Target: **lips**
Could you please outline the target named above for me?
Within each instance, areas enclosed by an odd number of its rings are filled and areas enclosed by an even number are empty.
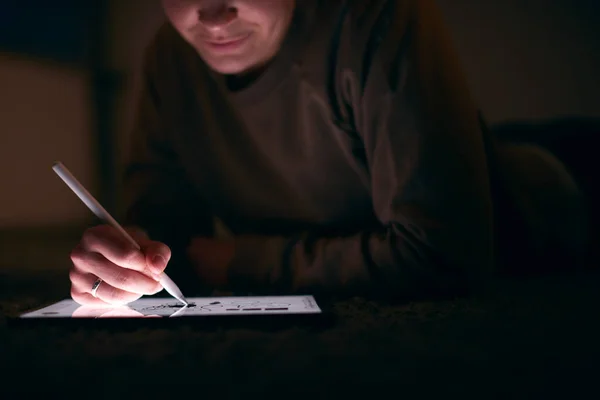
[[[240,47],[250,37],[250,33],[248,33],[243,35],[223,40],[205,40],[206,45],[211,49],[215,51],[223,52],[230,51],[234,50]]]

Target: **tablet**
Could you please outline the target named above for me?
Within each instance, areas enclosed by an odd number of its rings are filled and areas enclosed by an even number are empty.
[[[82,306],[71,299],[66,299],[43,308],[19,315],[23,319],[33,319],[82,318],[87,319],[110,318],[174,318],[192,317],[203,318],[218,316],[229,316],[233,317],[248,316],[263,316],[267,315],[274,316],[319,314],[323,313],[313,296],[306,296],[296,296],[204,297],[188,298],[189,305],[185,306],[180,302],[172,298],[141,298],[125,306],[105,307]]]
[[[79,321],[79,323],[86,321],[137,321],[138,325],[143,317],[144,321],[155,320],[176,320],[211,325],[216,322],[227,325],[236,324],[246,325],[260,322],[275,325],[282,322],[318,321],[323,312],[312,295],[307,296],[259,296],[217,297],[188,297],[188,306],[172,298],[144,297],[125,306],[103,307],[82,306],[71,299],[63,300],[40,309],[24,313],[19,316],[18,320],[23,321],[51,322]]]

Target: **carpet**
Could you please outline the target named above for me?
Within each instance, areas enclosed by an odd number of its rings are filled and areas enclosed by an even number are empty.
[[[186,325],[156,329],[146,327],[124,331],[98,328],[22,327],[11,325],[8,318],[28,309],[68,297],[68,277],[64,274],[39,273],[34,277],[12,272],[0,276],[0,377],[2,381],[0,398],[9,399],[42,395],[46,398],[132,398],[197,397],[242,398],[362,398],[382,395],[395,397],[430,398],[444,396],[478,398],[542,398],[564,396],[571,398],[599,396],[600,392],[595,382],[600,354],[600,327],[597,308],[600,303],[600,272],[588,271],[572,275],[558,275],[517,280],[498,279],[485,294],[445,300],[390,304],[355,298],[333,303],[329,310],[336,316],[332,327],[316,330],[299,326],[276,331],[242,328],[205,331]]]

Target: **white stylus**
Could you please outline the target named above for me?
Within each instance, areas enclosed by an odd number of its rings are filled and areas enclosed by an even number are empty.
[[[98,218],[109,223],[115,228],[138,249],[140,249],[139,245],[123,228],[79,182],[61,162],[55,162],[52,168],[55,172],[83,202]],[[176,284],[163,272],[160,276],[160,282],[164,289],[175,298],[187,306],[189,304]]]

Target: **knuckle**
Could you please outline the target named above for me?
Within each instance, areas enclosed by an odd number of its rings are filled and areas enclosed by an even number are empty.
[[[78,246],[77,247],[73,249],[69,255],[69,259],[70,258],[72,263],[76,265],[79,264],[86,262],[86,261],[88,257],[89,253],[82,248]]]
[[[98,233],[96,228],[90,228],[85,231],[84,232],[81,239],[81,243],[84,248],[88,248],[97,244],[99,237]]]
[[[107,238],[111,237],[110,233],[113,228],[109,225],[99,225],[86,229],[83,234],[81,241],[81,245],[85,248],[95,247],[101,245]]]
[[[76,250],[70,254],[70,258],[74,267],[72,269],[75,274],[81,271],[88,272],[92,272],[102,265],[104,261],[104,257],[102,255],[81,250]]]
[[[88,230],[93,232],[97,235],[101,236],[109,234],[114,229],[111,225],[107,224],[100,224],[102,225],[97,225],[90,228]]]
[[[111,301],[118,299],[120,295],[121,290],[116,287],[112,285],[110,285],[107,295],[107,296],[110,300]]]
[[[131,276],[124,271],[122,270],[116,274],[115,278],[115,282],[117,286],[118,289],[128,287],[131,281]]]
[[[128,297],[126,292],[115,287],[112,287],[109,294],[110,302],[116,304],[123,304],[128,302]]]
[[[137,249],[127,249],[129,250],[124,250],[121,258],[123,261],[124,265],[132,266],[136,269],[141,269],[145,268],[145,260]]]
[[[79,276],[79,272],[77,270],[73,269],[72,269],[70,270],[69,271],[69,278],[73,285],[74,284],[78,281]]]
[[[84,259],[84,254],[85,254],[81,249],[77,248],[71,251],[70,256],[71,261],[75,264],[82,262]]]
[[[82,305],[89,303],[84,296],[73,288],[71,288],[71,290],[70,294],[73,300],[79,304]]]

